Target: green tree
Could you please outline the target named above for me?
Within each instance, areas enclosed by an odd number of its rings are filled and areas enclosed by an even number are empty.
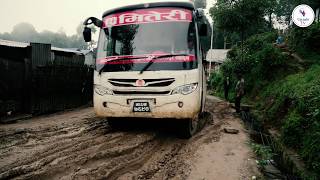
[[[264,16],[266,15],[268,3],[264,0],[241,0],[237,1],[229,0],[218,0],[215,6],[210,9],[210,14],[213,18],[214,21],[217,28],[224,31],[229,34],[234,32],[239,33],[239,32],[244,33],[243,35],[247,36],[251,34],[255,34],[265,27],[266,22]]]

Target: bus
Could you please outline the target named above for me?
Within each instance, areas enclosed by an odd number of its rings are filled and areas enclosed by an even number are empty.
[[[102,15],[102,20],[92,17],[85,20],[83,34],[86,42],[91,42],[91,24],[97,26],[100,30],[97,48],[97,55],[94,76],[94,90],[93,101],[95,113],[100,117],[106,117],[111,126],[122,118],[134,117],[151,119],[176,119],[183,136],[190,137],[196,133],[199,122],[199,116],[204,110],[206,90],[205,56],[200,43],[200,36],[207,36],[207,24],[203,22],[204,14],[201,9],[196,9],[191,1],[182,2],[161,2],[137,4],[108,10]]]

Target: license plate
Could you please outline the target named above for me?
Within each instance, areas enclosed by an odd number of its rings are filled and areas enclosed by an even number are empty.
[[[150,109],[149,102],[134,102],[133,108],[133,112],[150,112]]]

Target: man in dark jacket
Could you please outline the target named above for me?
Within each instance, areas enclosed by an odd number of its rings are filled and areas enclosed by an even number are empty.
[[[228,101],[228,94],[230,86],[230,81],[228,75],[224,80],[224,92],[225,100]]]
[[[240,75],[238,78],[238,79],[235,90],[236,94],[235,103],[235,108],[237,113],[240,113],[240,108],[241,100],[244,95],[244,78]]]

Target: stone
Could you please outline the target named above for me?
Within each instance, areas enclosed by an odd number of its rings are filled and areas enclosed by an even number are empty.
[[[239,130],[232,128],[224,128],[224,132],[230,134],[238,134],[239,132]]]

